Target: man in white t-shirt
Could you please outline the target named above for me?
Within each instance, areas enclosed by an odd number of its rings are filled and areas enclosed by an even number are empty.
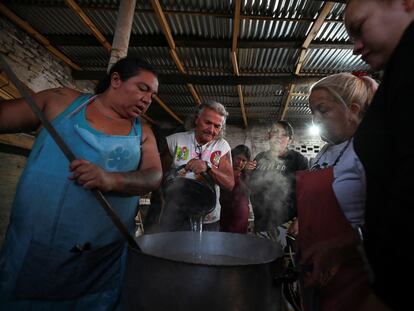
[[[220,188],[231,190],[234,186],[234,179],[231,161],[231,149],[227,141],[221,137],[228,113],[223,105],[214,101],[210,101],[200,105],[195,122],[195,129],[190,131],[175,134],[171,135],[166,138],[168,147],[162,155],[162,163],[164,175],[169,171],[184,165],[187,172],[191,172],[196,175],[205,172],[211,177],[215,184],[216,196],[216,206],[214,210],[204,217],[203,224],[203,230],[219,231],[220,205],[219,200]],[[161,223],[166,230],[184,230],[189,229],[189,222],[188,215],[180,214],[176,207],[169,203],[166,198],[161,219]]]

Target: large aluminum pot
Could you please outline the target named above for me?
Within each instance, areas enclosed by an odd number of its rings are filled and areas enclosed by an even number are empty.
[[[182,231],[151,234],[140,236],[137,241],[143,252],[130,248],[127,260],[122,297],[122,304],[123,310],[156,311],[177,310],[182,311],[204,311],[258,311],[278,311],[277,307],[280,302],[280,288],[274,281],[275,270],[281,264],[282,248],[269,240],[247,235],[217,232],[205,232],[201,234],[194,232]]]

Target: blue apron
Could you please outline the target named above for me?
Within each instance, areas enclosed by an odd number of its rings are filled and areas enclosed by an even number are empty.
[[[10,218],[10,222],[4,244],[0,256],[0,309],[9,310],[39,309],[44,310],[108,310],[116,308],[119,299],[126,249],[125,241],[96,199],[92,192],[83,188],[70,179],[69,162],[48,133],[43,128],[36,141],[19,182]],[[128,172],[137,170],[140,162],[141,125],[138,118],[134,123],[130,134],[126,136],[117,136],[104,134],[90,127],[86,119],[86,107],[93,99],[90,94],[83,94],[76,99],[64,112],[51,122],[77,158],[89,160],[109,172]],[[124,196],[111,193],[104,195],[129,231],[133,235],[139,197]]]

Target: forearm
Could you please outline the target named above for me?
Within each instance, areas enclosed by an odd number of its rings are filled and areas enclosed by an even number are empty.
[[[149,168],[135,172],[121,173],[111,173],[113,180],[113,184],[111,192],[115,192],[120,193],[126,195],[143,195],[148,193],[158,188],[160,184],[162,177],[162,173],[160,169],[154,168]]]
[[[212,167],[209,173],[217,184],[218,184],[220,188],[223,188],[229,191],[233,189],[235,183],[233,174],[228,174],[221,171],[220,170],[220,169],[216,167]]]

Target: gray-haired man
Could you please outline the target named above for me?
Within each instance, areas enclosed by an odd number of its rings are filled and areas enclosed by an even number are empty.
[[[195,122],[195,129],[190,131],[174,134],[166,138],[168,147],[162,155],[162,162],[164,174],[172,168],[174,169],[184,165],[186,170],[192,172],[197,175],[204,172],[211,176],[216,185],[215,186],[217,199],[215,209],[204,218],[204,230],[208,230],[219,231],[220,208],[219,197],[219,188],[231,190],[234,186],[234,179],[231,161],[231,149],[227,141],[221,137],[225,126],[226,118],[228,114],[223,105],[214,101],[210,101],[200,105]],[[189,228],[189,223],[188,216],[180,213],[177,209],[173,210],[166,201],[163,211],[161,222],[165,229],[170,230],[184,230]]]

